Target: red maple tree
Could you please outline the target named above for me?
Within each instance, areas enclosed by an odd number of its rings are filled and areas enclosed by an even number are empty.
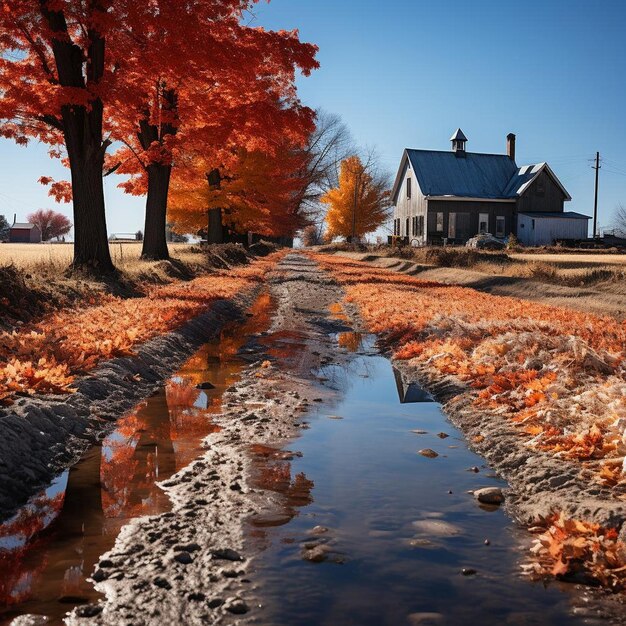
[[[147,195],[143,250],[143,258],[162,259],[168,256],[165,232],[168,192],[173,167],[198,170],[193,161],[200,160],[209,168],[200,174],[206,185],[206,174],[216,168],[224,168],[236,162],[241,150],[261,150],[273,154],[277,148],[277,136],[302,142],[313,129],[313,112],[298,101],[294,83],[297,69],[307,74],[318,65],[315,59],[316,46],[299,42],[297,32],[275,32],[247,26],[242,22],[243,12],[251,3],[221,1],[197,3],[186,18],[179,8],[175,14],[163,13],[155,30],[148,39],[159,38],[159,45],[171,48],[165,58],[154,58],[152,45],[142,46],[145,53],[144,66],[152,68],[152,81],[138,74],[135,90],[144,92],[144,100],[133,114],[120,116],[115,132],[125,144],[110,160],[120,174],[131,174],[131,179],[119,185],[129,193]],[[196,28],[180,30],[178,24],[194,22]],[[118,102],[120,110],[126,104]]]
[[[311,121],[311,113],[297,102],[294,81],[297,69],[306,74],[316,67],[314,46],[300,42],[296,32],[274,32],[245,26],[243,13],[254,4],[253,0],[157,0],[142,4],[129,0],[3,0],[0,15],[0,47],[13,53],[0,57],[0,135],[24,145],[31,137],[51,145],[51,156],[63,158],[71,172],[71,194],[74,210],[75,244],[74,264],[102,272],[114,270],[108,248],[102,176],[114,169],[133,176],[126,190],[148,194],[143,255],[155,258],[167,256],[164,221],[169,177],[179,149],[202,146],[205,154],[214,154],[217,166],[225,162],[232,146],[258,148],[248,144],[257,131],[267,139],[276,128],[269,113],[277,100],[305,124]],[[125,143],[114,159],[105,163],[106,150],[116,140]],[[70,193],[66,184],[56,183],[50,191],[67,199]]]
[[[38,226],[42,235],[42,240],[47,241],[51,239],[60,237],[68,233],[72,226],[70,220],[64,215],[49,209],[40,209],[27,216],[28,221]]]

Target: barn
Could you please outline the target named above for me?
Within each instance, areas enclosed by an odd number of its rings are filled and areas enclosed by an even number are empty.
[[[413,245],[450,243],[463,244],[478,233],[488,233],[503,239],[513,234],[531,245],[550,243],[554,240],[586,238],[587,217],[564,211],[564,203],[572,198],[547,163],[542,163],[518,167],[515,161],[515,135],[511,133],[506,137],[506,154],[471,153],[466,150],[467,138],[460,128],[451,137],[452,151],[438,151],[407,148],[403,154],[392,192],[394,211],[393,233]]]
[[[9,231],[9,243],[41,243],[42,239],[42,234],[40,229],[36,224],[28,223],[20,223],[14,222]]]

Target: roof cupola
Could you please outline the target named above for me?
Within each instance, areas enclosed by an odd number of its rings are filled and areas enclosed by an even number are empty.
[[[455,132],[450,139],[452,143],[452,150],[457,156],[464,157],[465,155],[467,138],[459,127]]]

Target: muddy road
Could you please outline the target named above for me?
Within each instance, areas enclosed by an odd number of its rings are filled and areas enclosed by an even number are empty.
[[[25,544],[13,521],[13,535],[0,531],[0,603],[0,624],[261,624],[336,625],[461,624],[475,621],[485,624],[605,624],[611,621],[581,586],[531,583],[520,572],[531,537],[507,516],[502,506],[479,503],[470,492],[483,488],[506,491],[506,486],[468,446],[426,391],[393,369],[391,362],[377,351],[376,338],[359,331],[358,320],[341,306],[342,290],[307,257],[293,252],[282,261],[248,313],[248,321],[227,326],[219,338],[200,349],[162,388],[119,422],[115,431],[17,515],[46,520],[45,529]]]

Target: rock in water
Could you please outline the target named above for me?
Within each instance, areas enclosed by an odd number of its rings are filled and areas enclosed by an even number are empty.
[[[504,495],[501,489],[496,487],[490,487],[479,489],[474,491],[474,497],[480,502],[484,504],[498,505],[504,502]]]
[[[419,450],[418,453],[423,456],[429,458],[435,458],[439,456],[438,453],[431,449],[426,448],[426,449]]]
[[[301,555],[304,560],[315,563],[320,563],[326,560],[328,556],[327,553],[330,549],[324,545],[318,545],[314,547],[314,548],[302,551]]]
[[[196,388],[200,390],[208,390],[215,389],[215,386],[210,382],[208,380],[197,385]]]
[[[248,605],[242,600],[238,598],[234,598],[227,601],[224,608],[229,612],[233,614],[240,615],[247,613],[249,609]]]

